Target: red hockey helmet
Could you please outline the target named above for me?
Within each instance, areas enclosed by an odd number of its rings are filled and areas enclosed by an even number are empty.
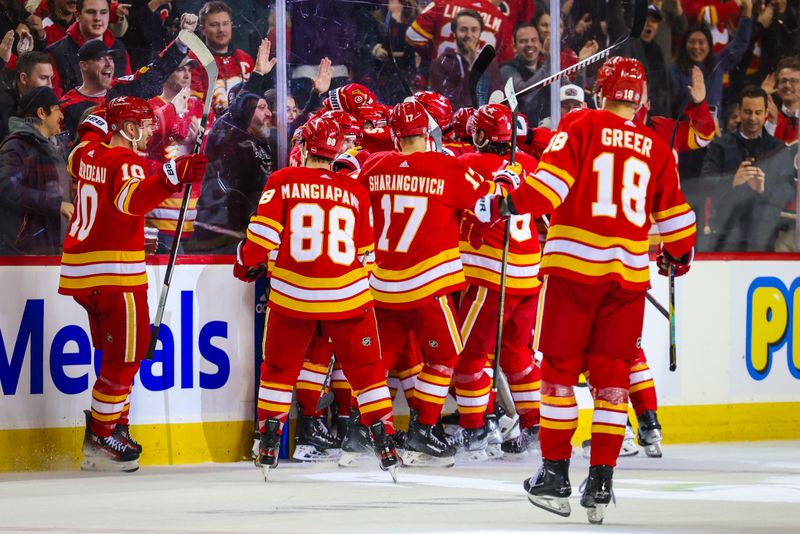
[[[356,117],[365,123],[370,122],[373,128],[382,126],[388,122],[388,115],[386,107],[378,102],[371,103],[361,106],[353,112]]]
[[[511,111],[507,106],[500,104],[488,104],[478,108],[470,118],[468,122],[468,130],[470,134],[474,134],[479,131],[483,131],[486,139],[492,142],[505,142],[511,140],[514,125]]]
[[[453,138],[458,141],[467,140],[471,140],[471,135],[468,129],[468,121],[475,111],[474,107],[464,107],[459,109],[454,113],[450,125]]]
[[[372,104],[378,100],[368,88],[361,84],[355,83],[351,83],[339,88],[329,91],[331,109],[335,111],[345,111],[349,113],[353,113],[362,106],[368,104]]]
[[[641,104],[645,98],[646,90],[646,76],[644,67],[637,59],[615,56],[607,60],[599,70],[597,76],[596,85],[599,95],[611,101],[620,101]]]
[[[330,119],[337,123],[342,131],[343,135],[355,136],[357,140],[361,140],[363,137],[363,131],[362,122],[352,114],[342,111],[326,111],[320,118]]]
[[[443,128],[450,123],[453,115],[452,105],[446,97],[439,93],[431,91],[419,91],[414,93],[414,97],[436,121],[440,128]]]
[[[393,136],[399,138],[417,135],[427,135],[429,131],[428,115],[422,105],[416,101],[400,102],[394,107],[389,124]]]
[[[123,124],[128,121],[141,125],[142,121],[149,120],[155,121],[155,114],[149,103],[145,100],[137,97],[124,96],[111,99],[106,106],[106,118],[110,132],[117,132],[122,131]]]
[[[342,152],[344,139],[344,135],[341,129],[333,120],[326,118],[320,118],[309,121],[301,128],[300,139],[309,154],[322,158],[329,159],[333,159]]]

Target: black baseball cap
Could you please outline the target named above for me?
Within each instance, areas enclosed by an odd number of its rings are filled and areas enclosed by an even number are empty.
[[[78,52],[78,56],[80,61],[96,60],[102,57],[115,55],[115,52],[111,49],[109,49],[101,39],[92,39],[81,46]]]
[[[17,114],[21,117],[31,116],[35,116],[36,112],[39,108],[44,108],[49,111],[51,107],[61,104],[51,87],[43,86],[32,88],[22,96],[20,100]]]
[[[653,18],[657,21],[661,21],[663,17],[662,16],[661,10],[656,6],[652,4],[651,3],[648,7],[648,17],[652,17]]]

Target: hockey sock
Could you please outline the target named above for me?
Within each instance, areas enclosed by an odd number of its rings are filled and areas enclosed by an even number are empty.
[[[264,373],[262,371],[262,378],[260,382],[257,411],[258,411],[259,428],[263,433],[266,420],[271,418],[278,419],[281,423],[281,429],[288,416],[291,407],[293,386],[289,384],[268,381],[263,378]],[[315,399],[313,406],[317,405]],[[262,366],[262,370],[266,367]]]
[[[657,399],[655,387],[651,371],[646,361],[634,363],[630,370],[630,400],[635,412],[637,416],[648,410],[657,411]]]
[[[432,425],[436,423],[441,412],[452,379],[453,369],[438,365],[433,366],[426,363],[422,370],[417,377],[414,393],[414,406],[419,415],[418,420],[421,425]]]
[[[509,382],[509,386],[516,410],[520,418],[520,424],[521,428],[529,428],[535,425],[539,424],[541,393],[541,369],[532,361],[528,368],[516,373],[510,372],[507,377]]]
[[[597,390],[594,408],[591,431],[592,440],[591,455],[591,465],[606,465],[615,466],[623,441],[626,427],[628,404],[628,394],[624,388],[612,387],[605,387]]]
[[[573,387],[564,385],[550,383],[542,379],[540,422],[540,440],[542,455],[544,459],[555,461],[570,459],[572,451],[571,441],[578,424],[578,408]]]
[[[355,392],[358,400],[358,405],[362,423],[368,427],[378,421],[383,421],[386,429],[387,434],[394,434],[394,426],[392,416],[392,403],[389,390],[384,381],[380,381]]]
[[[338,416],[348,416],[350,412],[352,393],[351,387],[338,363],[336,363],[331,378],[331,390],[334,395]]]
[[[296,384],[297,398],[298,402],[302,407],[302,415],[307,416],[315,416],[320,414],[315,411],[320,397],[320,393],[327,373],[327,365],[321,365],[305,360]]]
[[[112,434],[127,403],[133,379],[139,368],[139,362],[113,362],[104,358],[101,367],[101,371],[92,390],[91,413],[92,417],[90,425],[93,433],[102,437],[106,437]]]
[[[469,350],[465,350],[461,353],[455,372],[455,394],[458,405],[459,423],[461,427],[470,429],[481,428],[484,424],[484,419],[490,397],[491,385],[491,379],[485,368],[486,354]]]
[[[132,385],[128,391],[128,398],[127,398],[124,406],[117,423],[119,425],[129,424],[130,400],[130,396],[132,389]]]

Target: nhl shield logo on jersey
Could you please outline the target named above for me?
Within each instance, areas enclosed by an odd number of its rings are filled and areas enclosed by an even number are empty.
[[[431,348],[437,348],[439,345],[437,341],[432,339],[428,343]]]
[[[362,340],[362,344],[364,347],[368,347],[371,346],[371,337],[367,336],[369,337],[363,337]]]
[[[642,347],[642,338],[640,337],[638,337],[636,343],[636,347],[637,349],[641,349]]]

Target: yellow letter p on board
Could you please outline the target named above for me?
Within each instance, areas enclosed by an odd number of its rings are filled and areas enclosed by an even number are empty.
[[[754,380],[762,380],[769,374],[772,365],[773,353],[785,344],[789,327],[788,292],[784,284],[780,279],[773,277],[761,277],[754,280],[751,284],[747,294],[746,359],[747,371]]]

